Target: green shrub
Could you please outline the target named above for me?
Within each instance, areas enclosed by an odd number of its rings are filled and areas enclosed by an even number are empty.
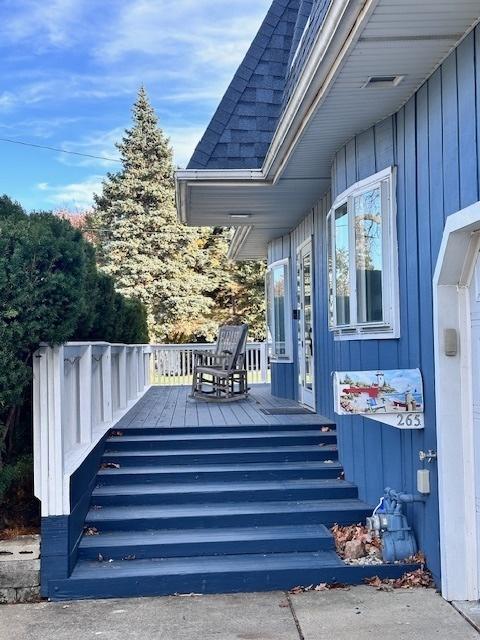
[[[2,496],[28,462],[23,456],[31,454],[31,405],[27,401],[31,393],[31,358],[39,343],[58,344],[71,340],[139,343],[148,342],[144,307],[137,301],[127,299],[115,292],[112,279],[96,270],[94,247],[66,220],[48,213],[34,213],[28,216],[20,205],[3,195],[0,199],[0,507]]]

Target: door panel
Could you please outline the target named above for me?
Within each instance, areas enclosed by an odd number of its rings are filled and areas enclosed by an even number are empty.
[[[297,256],[297,290],[299,317],[298,326],[298,340],[299,402],[315,409],[314,351],[314,327],[313,322],[314,312],[312,245],[309,241],[299,249]]]

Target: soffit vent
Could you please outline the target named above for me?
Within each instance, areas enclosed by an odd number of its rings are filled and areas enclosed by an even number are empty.
[[[368,78],[366,83],[362,86],[367,87],[379,87],[383,88],[390,87],[396,87],[401,83],[405,76],[403,75],[383,75],[381,76],[372,76]]]

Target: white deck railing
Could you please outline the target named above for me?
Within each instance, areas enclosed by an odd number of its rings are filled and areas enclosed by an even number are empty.
[[[152,384],[175,385],[191,383],[193,349],[211,349],[213,345],[114,345],[106,343],[69,343],[56,347],[41,346],[35,354],[33,361],[34,480],[35,494],[41,501],[43,516],[70,514],[70,477],[111,427],[115,425],[128,410],[134,406]],[[246,359],[250,383],[267,381],[268,373],[266,344],[262,343],[248,343]]]
[[[150,386],[150,369],[151,347],[144,345],[113,345],[105,343],[68,343],[56,347],[41,346],[34,356],[33,373],[34,469],[35,495],[42,501],[42,515],[61,515],[70,513],[69,478],[107,431],[134,405]]]
[[[213,344],[157,344],[151,346],[153,353],[153,360],[152,383],[163,385],[190,385],[192,381],[193,368],[194,364],[193,351],[198,350],[208,351],[212,349]],[[253,384],[267,382],[269,374],[268,361],[268,343],[255,342],[247,344],[245,365],[248,372],[248,383]]]

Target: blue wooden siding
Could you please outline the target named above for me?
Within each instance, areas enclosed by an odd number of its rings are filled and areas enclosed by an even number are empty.
[[[436,448],[432,290],[432,280],[446,217],[479,199],[480,153],[480,125],[478,98],[480,89],[480,27],[463,41],[400,111],[347,142],[333,160],[331,186],[333,199],[351,184],[391,165],[397,166],[397,223],[399,258],[401,337],[397,340],[334,341],[328,330],[326,255],[326,215],[329,209],[328,195],[321,199],[307,219],[313,221],[316,280],[316,349],[317,411],[338,421],[340,456],[348,479],[358,484],[362,498],[374,503],[387,485],[409,491],[416,491],[416,470],[422,466],[417,456],[421,449]],[[419,367],[423,373],[426,408],[424,431],[401,431],[367,419],[334,416],[331,372],[336,370],[412,368]],[[437,478],[436,464],[426,465],[431,471],[432,492],[425,506],[416,505],[408,510],[420,542],[436,578],[440,573]],[[302,236],[295,229],[290,236],[290,256],[294,255]]]

